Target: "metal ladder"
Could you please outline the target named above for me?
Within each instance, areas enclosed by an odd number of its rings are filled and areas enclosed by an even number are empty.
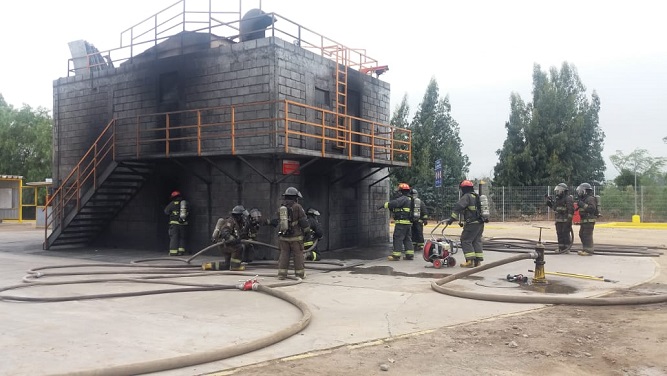
[[[336,132],[336,147],[342,149],[346,147],[348,143],[347,131],[349,130],[349,120],[347,117],[347,103],[348,93],[347,89],[348,85],[348,73],[349,51],[347,47],[341,46],[336,46],[335,54],[336,56],[336,95],[335,99],[336,121],[336,126],[338,129]]]

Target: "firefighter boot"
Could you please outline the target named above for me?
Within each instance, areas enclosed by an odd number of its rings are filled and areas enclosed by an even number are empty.
[[[475,267],[475,261],[472,259],[467,260],[465,261],[467,262],[460,264],[460,267],[465,268],[471,268]]]
[[[244,267],[241,263],[241,260],[233,258],[230,261],[230,266],[229,270],[234,271],[245,271],[245,265]]]
[[[401,253],[399,252],[392,252],[392,254],[386,258],[390,261],[399,261],[401,258]]]
[[[592,256],[593,254],[593,252],[584,250],[580,251],[578,251],[578,255],[583,256]]]
[[[295,271],[295,276],[302,279],[305,279],[305,270],[299,270]]]
[[[222,263],[218,262],[208,262],[203,264],[202,265],[202,270],[221,270],[220,265]]]
[[[285,280],[287,276],[287,272],[289,272],[285,269],[279,269],[278,272],[277,279],[280,280]]]
[[[474,266],[477,267],[482,266],[482,261],[484,260],[480,259],[476,259],[474,262]]]
[[[406,251],[406,252],[403,258],[405,260],[413,260],[414,258],[414,251]]]

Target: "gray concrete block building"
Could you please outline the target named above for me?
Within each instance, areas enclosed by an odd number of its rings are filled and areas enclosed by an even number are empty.
[[[156,33],[150,47],[141,49],[139,42],[101,53],[85,41],[71,44],[73,68],[68,76],[54,80],[53,193],[49,221],[52,231],[45,243],[45,248],[90,244],[113,247],[167,250],[167,218],[162,211],[172,190],[180,190],[191,205],[188,235],[191,252],[206,247],[217,218],[227,216],[234,205],[259,208],[266,217],[274,217],[286,187],[293,186],[302,191],[304,208],[318,208],[325,231],[320,250],[330,250],[388,241],[389,214],[376,208],[390,196],[388,167],[402,167],[410,165],[410,133],[390,126],[390,86],[378,78],[386,68],[361,53],[318,36],[316,44],[277,27],[308,30],[275,14],[261,14],[262,19],[276,21],[252,30],[252,37],[223,31],[231,27],[243,31],[249,21],[239,14],[238,21],[194,31],[185,28],[167,37]],[[259,241],[275,243],[275,229],[261,228]],[[273,250],[260,251],[259,258],[273,258]],[[121,51],[130,56],[120,59],[112,58]]]

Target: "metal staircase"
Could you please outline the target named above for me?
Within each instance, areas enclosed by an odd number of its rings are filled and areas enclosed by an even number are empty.
[[[117,161],[116,144],[116,121],[114,118],[104,129],[81,159],[46,202],[45,237],[43,248],[48,249],[54,246],[85,246],[98,236],[139,191],[154,169],[153,163],[131,160]],[[52,229],[50,235],[48,229]]]
[[[73,206],[48,237],[45,243],[45,249],[56,246],[84,246],[93,241],[131,200],[141,188],[153,170],[153,164],[138,162],[120,162],[113,161],[98,178],[100,183],[97,189],[90,187],[87,192],[82,194],[79,211]]]

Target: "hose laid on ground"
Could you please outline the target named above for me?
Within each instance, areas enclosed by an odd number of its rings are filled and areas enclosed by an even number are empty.
[[[283,300],[297,307],[302,312],[302,318],[290,326],[268,336],[245,343],[228,346],[221,349],[163,359],[97,369],[87,370],[56,375],[81,376],[111,376],[144,374],[181,368],[218,361],[241,355],[267,347],[290,337],[298,333],[308,326],[313,315],[307,305],[301,301],[283,292],[258,284],[255,289],[260,292]]]
[[[506,295],[481,293],[466,291],[461,291],[441,286],[447,283],[491,268],[526,259],[534,259],[538,257],[536,252],[517,254],[516,255],[453,274],[441,279],[431,282],[432,289],[440,293],[457,297],[478,300],[514,303],[547,304],[589,305],[593,306],[654,304],[667,302],[667,294],[633,297],[605,298],[583,298],[571,297],[512,295]]]
[[[521,252],[531,252],[535,249],[536,241],[522,238],[500,237],[488,238],[483,240],[483,248],[490,251],[514,253]],[[664,253],[657,247],[631,246],[623,246],[607,244],[595,244],[595,255],[602,255],[628,256],[643,257],[658,257]],[[546,254],[559,254],[557,244],[553,242],[543,242]],[[573,249],[571,244],[568,250]]]
[[[208,246],[198,252],[186,260],[188,264],[194,259],[210,250],[219,247],[217,246],[223,245],[222,241]],[[263,246],[274,249],[279,250],[279,247],[274,245],[253,240],[249,239],[243,239],[239,241],[245,244],[249,244]],[[316,247],[319,239],[315,239],[313,245],[307,249],[304,250],[304,253],[308,252]]]
[[[309,268],[317,270],[331,271],[342,270],[361,265],[364,263],[360,262],[348,264],[334,261],[318,261],[310,262],[306,261],[305,263]],[[204,248],[186,260],[180,259],[180,260],[189,264],[196,258],[209,251],[218,247],[221,243],[215,243]],[[264,246],[275,249],[279,249],[277,246],[257,241],[246,239],[241,240],[241,243],[250,244]],[[256,266],[268,265],[273,266],[277,265],[277,261],[254,261],[251,265]],[[147,259],[135,261],[135,262],[139,262],[161,260],[170,260],[167,258],[161,258],[157,259]],[[316,247],[319,239],[315,239],[314,244],[303,252],[308,252]],[[324,267],[324,265],[332,265],[336,267]]]
[[[160,258],[136,260],[128,264],[111,263],[79,264],[40,267],[29,270],[23,280],[23,284],[0,288],[0,293],[12,290],[32,287],[90,283],[122,282],[176,285],[185,287],[118,293],[81,295],[50,297],[35,297],[0,295],[0,301],[31,302],[57,302],[126,297],[172,293],[227,290],[241,287],[236,285],[205,284],[186,282],[165,281],[159,279],[191,277],[209,275],[216,272],[203,272],[192,269],[191,261],[197,257],[212,249],[217,248],[220,244],[211,244],[187,259],[171,258]],[[217,350],[119,366],[65,373],[69,375],[131,375],[158,372],[222,360],[258,350],[281,341],[303,330],[310,322],[312,314],[305,303],[285,293],[255,282],[252,289],[283,300],[297,307],[302,313],[301,320],[271,335],[242,344],[234,345]],[[37,281],[38,278],[53,277],[91,275],[85,272],[47,273],[43,271],[51,269],[80,268],[83,267],[131,268],[135,270],[113,271],[97,271],[93,274],[144,274],[133,278],[108,278],[52,282]],[[184,263],[184,265],[145,265],[146,261],[166,261]],[[300,278],[287,277],[296,281],[281,282],[271,285],[272,287],[286,286],[301,282]],[[259,275],[254,273],[223,271],[218,273],[229,275]],[[261,245],[278,249],[274,246],[250,240],[241,240],[245,243]],[[324,262],[341,266],[335,269],[349,268],[356,265],[347,265],[340,263]],[[137,270],[138,267],[151,267],[152,270]],[[317,245],[317,239],[311,248]]]

